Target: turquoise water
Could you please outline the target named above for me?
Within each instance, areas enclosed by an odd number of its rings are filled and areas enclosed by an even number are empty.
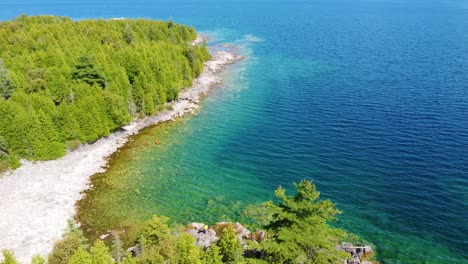
[[[249,59],[232,68],[221,85],[203,102],[202,108],[196,116],[148,130],[134,142],[147,143],[128,147],[108,173],[93,178],[98,188],[88,193],[90,199],[82,201],[97,230],[103,229],[110,223],[98,221],[99,215],[120,225],[137,221],[153,213],[164,214],[183,223],[193,221],[213,221],[217,218],[233,218],[243,205],[272,198],[273,190],[280,184],[291,187],[291,182],[312,177],[324,197],[332,199],[343,212],[338,225],[358,234],[378,247],[378,259],[385,263],[467,263],[468,172],[468,4],[464,1],[424,1],[414,0],[346,1],[342,0],[292,1],[162,1],[69,1],[65,4],[49,0],[30,3],[7,0],[0,3],[0,19],[10,19],[22,13],[67,15],[77,19],[99,17],[146,17],[166,19],[171,17],[178,22],[190,24],[210,35],[214,43],[230,42],[239,45]]]

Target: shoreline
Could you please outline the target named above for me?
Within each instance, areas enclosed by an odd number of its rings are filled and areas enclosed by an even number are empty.
[[[46,257],[52,248],[54,242],[61,238],[63,232],[67,225],[67,221],[76,214],[75,203],[82,198],[82,192],[90,187],[90,177],[95,174],[104,172],[110,156],[126,143],[130,135],[138,134],[139,130],[162,122],[171,121],[188,113],[194,113],[199,106],[200,99],[210,91],[212,87],[222,81],[220,75],[228,65],[235,63],[244,58],[230,49],[220,49],[212,53],[212,59],[204,64],[204,72],[194,80],[191,87],[180,92],[178,100],[171,103],[172,108],[159,113],[153,116],[148,116],[134,120],[108,136],[104,137],[93,143],[83,145],[59,159],[39,162],[22,161],[23,166],[13,171],[9,171],[0,175],[0,211],[2,215],[0,219],[0,250],[5,249],[13,250],[17,259],[22,263],[29,263],[32,256],[38,254]],[[198,37],[191,45],[197,45],[206,40],[202,37]]]

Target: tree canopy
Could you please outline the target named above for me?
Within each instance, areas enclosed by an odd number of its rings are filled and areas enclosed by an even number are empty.
[[[337,252],[336,247],[342,238],[346,237],[346,233],[343,230],[331,227],[328,223],[336,220],[335,215],[340,214],[333,203],[329,200],[319,200],[320,193],[316,189],[314,184],[310,181],[302,181],[298,184],[293,184],[297,191],[295,195],[286,195],[286,190],[280,187],[275,191],[276,197],[281,201],[277,204],[270,202],[265,205],[269,210],[273,217],[269,224],[265,227],[268,231],[270,235],[269,239],[264,241],[263,248],[267,254],[269,261],[273,263],[338,263],[346,258],[346,254],[342,252]]]
[[[142,19],[102,20],[104,19],[74,21],[66,17],[48,16],[27,16],[23,15],[11,21],[0,23],[0,170],[5,162],[11,167],[18,167],[17,158],[36,160],[55,159],[65,154],[66,146],[76,146],[77,142],[92,142],[126,124],[134,117],[140,115],[152,115],[164,108],[166,102],[176,99],[180,90],[191,85],[194,78],[203,71],[203,63],[211,57],[205,46],[194,46],[189,44],[197,37],[194,28],[169,22]]]

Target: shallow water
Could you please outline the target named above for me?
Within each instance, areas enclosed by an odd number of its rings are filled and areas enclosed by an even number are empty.
[[[108,173],[92,178],[96,189],[88,193],[88,199],[81,201],[80,218],[102,232],[112,227],[136,226],[153,213],[166,215],[181,223],[233,219],[244,205],[272,198],[273,191],[280,183],[292,190],[291,183],[304,178],[313,178],[323,197],[332,199],[343,212],[338,225],[358,234],[378,247],[378,259],[385,263],[467,263],[468,168],[468,5],[462,1],[396,1],[392,0],[372,1],[261,1],[155,1],[150,4],[143,1],[70,1],[63,5],[51,0],[29,3],[7,0],[0,3],[0,18],[9,19],[21,13],[34,14],[45,13],[71,16],[75,18],[104,17],[147,17],[167,19],[172,16],[177,22],[191,24],[210,35],[214,43],[234,42],[249,59],[231,68],[222,84],[203,102],[200,112],[194,116],[146,130],[116,156]]]

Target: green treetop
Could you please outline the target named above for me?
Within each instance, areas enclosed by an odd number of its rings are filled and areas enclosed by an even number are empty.
[[[298,192],[294,195],[287,196],[284,188],[280,187],[275,191],[276,196],[281,201],[277,204],[269,202],[267,206],[272,213],[273,219],[266,227],[271,237],[264,242],[264,249],[269,259],[273,263],[338,263],[347,257],[346,253],[336,251],[336,248],[341,238],[345,236],[345,232],[339,229],[334,228],[328,225],[328,222],[336,220],[335,215],[340,213],[331,201],[319,199],[320,194],[316,190],[315,185],[310,181],[302,181],[298,184],[293,184]]]

